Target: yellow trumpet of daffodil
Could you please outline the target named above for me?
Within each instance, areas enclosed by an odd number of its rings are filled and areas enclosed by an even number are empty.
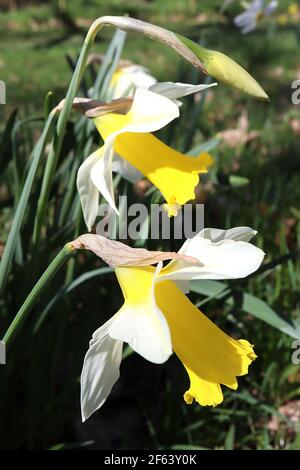
[[[112,176],[112,171],[116,171],[132,182],[143,175],[147,178],[159,189],[166,201],[166,206],[170,216],[177,214],[178,207],[195,198],[194,190],[199,180],[199,174],[208,172],[208,168],[213,162],[212,157],[206,153],[202,153],[196,157],[187,156],[173,149],[154,136],[152,132],[159,130],[179,116],[179,103],[177,99],[183,96],[201,91],[216,84],[206,85],[192,85],[167,82],[153,85],[150,89],[137,88],[133,98],[123,101],[114,100],[110,107],[106,104],[97,108],[99,115],[94,117],[94,122],[104,141],[104,145],[85,160],[79,169],[77,179],[77,186],[79,193],[86,225],[90,231],[97,215],[100,192],[117,214],[119,212],[115,204]]]
[[[89,234],[81,236],[73,242],[74,247],[89,249],[101,257],[114,268],[124,297],[124,303],[118,312],[94,333],[85,359],[81,376],[81,407],[83,420],[87,419],[91,414],[103,405],[118,378],[124,342],[146,359],[157,364],[164,363],[174,351],[187,371],[190,385],[184,395],[185,402],[190,405],[195,399],[201,406],[216,406],[223,401],[222,385],[235,390],[238,386],[237,377],[247,374],[249,365],[256,357],[252,345],[246,340],[232,338],[226,334],[193,305],[186,295],[190,279],[225,279],[244,278],[258,269],[264,257],[264,252],[248,242],[256,232],[248,227],[239,227],[229,230],[205,229],[193,238],[186,241],[178,253],[153,252],[143,249],[135,249],[118,242],[114,242],[98,235]],[[162,260],[172,259],[170,263],[162,268]],[[155,269],[151,264],[158,264]]]

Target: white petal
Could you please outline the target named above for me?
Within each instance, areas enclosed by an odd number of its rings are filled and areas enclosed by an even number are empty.
[[[257,24],[256,20],[254,20],[246,26],[241,30],[242,34],[247,34],[255,30],[257,26]]]
[[[133,103],[129,112],[130,117],[130,121],[128,124],[111,136],[113,138],[120,134],[127,132],[147,133],[156,131],[162,128],[179,116],[179,110],[177,105],[171,100],[166,97],[145,89],[138,88],[135,93]]]
[[[131,80],[135,87],[136,88],[147,88],[147,89],[157,82],[156,78],[153,77],[150,73],[148,69],[142,66],[136,65],[131,65],[133,66],[126,67],[125,72],[130,75]]]
[[[130,75],[125,72],[123,68],[121,71],[117,71],[116,73],[118,74],[116,80],[114,80],[114,76],[113,75],[113,80],[110,91],[109,98],[111,99],[115,99],[126,96],[132,96],[135,90]]]
[[[122,357],[122,342],[111,338],[108,333],[109,327],[115,318],[113,317],[101,327],[95,331],[90,342],[89,348],[85,356],[81,377],[81,402],[82,420],[85,421],[93,413],[103,405],[110,393],[114,384],[118,379],[120,374],[119,369]]]
[[[92,181],[101,193],[108,203],[115,211],[119,215],[118,211],[115,204],[112,176],[113,147],[115,139],[120,134],[129,132],[138,133],[142,133],[153,132],[160,129],[179,116],[179,110],[177,105],[171,100],[165,97],[152,92],[148,90],[140,88],[136,90],[131,108],[128,114],[129,119],[126,125],[107,137],[104,145],[103,158],[99,159],[92,169],[91,174]],[[101,123],[101,117],[96,119],[96,126],[98,119]]]
[[[105,143],[103,156],[96,163],[93,167],[91,171],[91,178],[93,183],[109,204],[119,216],[119,212],[115,205],[114,192],[112,173],[112,169],[113,149],[110,143]]]
[[[92,154],[83,162],[78,171],[77,178],[77,187],[79,194],[83,212],[85,222],[89,231],[91,231],[92,227],[97,215],[99,203],[99,194],[97,189],[91,179],[91,172],[93,168],[102,157],[103,147]]]
[[[105,137],[105,144],[112,146],[116,137],[121,134],[130,132],[135,133],[143,133],[154,132],[162,128],[179,116],[179,110],[177,105],[171,100],[159,94],[153,92],[146,89],[138,88],[135,92],[131,107],[126,116],[123,127],[119,128],[114,132]],[[102,119],[100,115],[94,121],[100,133],[102,133],[103,129],[102,124],[105,123],[105,115]]]
[[[249,227],[243,226],[241,227],[236,227],[228,230],[224,230],[212,228],[206,228],[201,231],[198,235],[211,240],[215,243],[225,239],[232,239],[232,240],[248,242],[258,233]]]
[[[138,181],[142,178],[143,178],[143,174],[127,161],[122,158],[117,154],[115,153],[113,158],[112,167],[112,171],[117,173],[127,180],[132,183],[136,183]]]
[[[234,21],[234,24],[240,28],[246,27],[250,24],[252,24],[255,19],[256,16],[255,15],[248,11],[245,12],[235,17],[233,21]]]
[[[143,357],[149,361],[158,364],[164,363],[172,353],[172,348],[170,332],[166,319],[156,304],[154,293],[155,276],[151,293],[143,304],[134,306],[125,303],[118,313],[109,329],[109,333],[111,337],[128,343],[130,347]],[[162,263],[159,263],[156,273],[161,269]]]
[[[266,7],[264,11],[264,13],[266,16],[270,16],[276,9],[278,5],[278,2],[276,0],[272,0]]]
[[[111,99],[126,96],[131,96],[137,88],[148,88],[155,83],[156,83],[156,79],[149,73],[149,70],[142,66],[136,65],[131,65],[118,70],[114,78],[116,78],[113,82]]]
[[[150,87],[149,89],[154,92],[160,94],[173,100],[192,94],[203,91],[208,88],[212,87],[217,86],[217,83],[195,85],[191,84],[167,82],[160,82]]]
[[[128,120],[126,120],[126,125],[108,136],[105,141],[103,153],[103,157],[98,160],[91,170],[91,177],[94,184],[113,209],[119,215],[118,211],[115,204],[112,176],[112,165],[114,150],[113,152],[114,141],[118,135],[129,132],[136,133],[142,133],[153,132],[160,129],[179,116],[179,108],[173,101],[163,96],[157,94],[145,89],[140,88],[136,90],[131,108],[128,114]],[[95,119],[96,125],[98,120],[101,129],[101,117]]]
[[[193,238],[186,241],[179,252],[199,259],[198,265],[188,263],[182,260],[174,260],[162,271],[159,277],[160,280],[171,279],[229,279],[242,278],[247,276],[258,269],[264,257],[263,251],[251,244],[241,240],[249,238],[252,234],[250,229],[244,228],[244,231],[239,228],[235,231],[226,231],[222,232],[211,228],[201,232]],[[212,239],[203,237],[211,235]]]

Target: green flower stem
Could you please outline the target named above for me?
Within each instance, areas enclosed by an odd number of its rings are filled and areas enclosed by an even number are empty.
[[[70,244],[66,244],[62,250],[58,253],[36,284],[25,300],[14,319],[10,325],[3,338],[3,342],[8,346],[19,330],[21,326],[26,319],[44,289],[70,256],[75,248]]]
[[[35,244],[39,242],[42,227],[46,214],[51,186],[55,172],[60,152],[61,152],[63,140],[67,124],[71,111],[73,102],[79,87],[85,68],[89,52],[94,42],[97,33],[103,26],[101,22],[95,21],[90,28],[85,39],[77,64],[70,83],[63,108],[59,116],[57,124],[56,132],[48,158],[43,179],[42,186],[38,202],[37,212],[34,227],[33,240]]]
[[[74,238],[78,237],[80,233],[80,229],[82,222],[83,218],[82,215],[82,211],[80,202],[78,200],[77,204],[76,213],[77,213],[76,218],[76,223],[75,227]],[[73,281],[75,266],[75,260],[76,259],[72,258],[68,261],[65,280],[65,284],[69,284]]]

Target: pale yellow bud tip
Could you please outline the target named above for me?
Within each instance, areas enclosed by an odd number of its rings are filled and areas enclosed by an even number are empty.
[[[242,67],[229,57],[222,53],[204,48],[193,41],[181,35],[176,35],[202,62],[204,68],[207,73],[216,79],[243,92],[253,96],[260,100],[269,101],[269,97],[255,79]]]
[[[243,92],[251,95],[260,100],[269,101],[269,97],[255,79],[242,67],[226,55],[217,51],[209,51],[204,65],[209,75],[211,75],[215,78]]]

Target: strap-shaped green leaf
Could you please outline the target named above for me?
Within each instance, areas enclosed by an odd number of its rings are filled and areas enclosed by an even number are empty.
[[[0,292],[3,292],[8,276],[11,263],[15,250],[19,234],[28,202],[31,190],[42,155],[46,144],[53,129],[53,126],[56,120],[56,113],[54,110],[49,116],[47,120],[43,131],[33,151],[31,163],[23,188],[14,216],[13,221],[7,240],[0,265]]]
[[[245,312],[250,314],[286,334],[294,338],[300,338],[300,325],[298,325],[291,319],[289,322],[280,317],[277,313],[262,300],[248,293],[242,293],[241,304],[240,308]],[[227,296],[229,292],[228,285],[224,282],[209,280],[195,280],[191,282],[191,291],[204,295],[211,300],[211,299],[215,298],[219,299],[226,296],[226,300],[225,301],[227,305],[233,306],[235,302],[233,296]]]

